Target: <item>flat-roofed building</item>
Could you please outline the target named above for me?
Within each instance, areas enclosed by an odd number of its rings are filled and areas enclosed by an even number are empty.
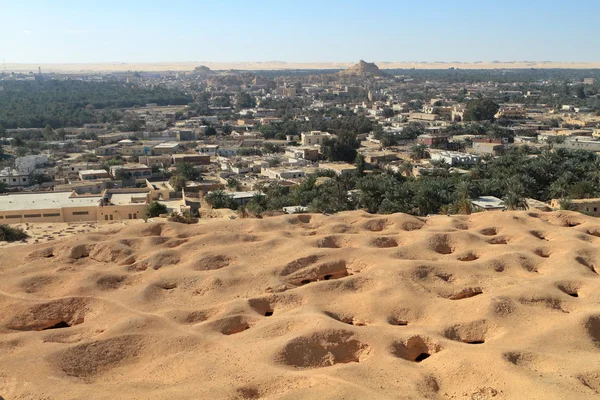
[[[335,136],[327,132],[315,131],[304,133],[301,134],[301,141],[303,146],[309,146],[322,145],[325,140],[330,139]]]
[[[196,165],[210,165],[210,155],[186,154],[176,154],[172,156],[172,163],[175,165],[185,162],[190,163]]]
[[[127,164],[123,165],[110,166],[110,175],[115,179],[120,170],[121,171],[126,174],[128,174],[133,178],[146,178],[151,176],[152,172],[151,168],[146,165],[142,164]]]
[[[149,199],[150,193],[149,189],[109,189],[100,194],[80,195],[74,192],[42,192],[13,194],[0,196],[0,223],[9,224],[27,222],[72,222],[95,221],[108,221],[143,218]]]
[[[153,155],[170,154],[174,154],[180,152],[181,150],[179,143],[175,142],[166,142],[157,145],[153,147]]]
[[[96,180],[110,177],[109,173],[106,170],[102,169],[99,169],[95,170],[83,170],[79,171],[78,175],[81,180]]]

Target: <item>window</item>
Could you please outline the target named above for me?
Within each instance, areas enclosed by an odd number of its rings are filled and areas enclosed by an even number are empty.
[[[110,220],[113,220],[113,216],[112,213],[109,217]]]
[[[15,178],[13,178],[13,182],[16,182],[18,180]]]
[[[39,218],[43,215],[39,214],[26,214],[25,213],[24,218]]]
[[[594,209],[594,212],[597,212],[597,207],[594,207],[593,211]]]
[[[108,221],[109,217],[110,216],[106,215],[104,216],[106,221]]]
[[[6,215],[5,218],[8,219],[14,219],[21,218],[21,215]]]
[[[128,214],[128,218],[131,219],[132,219],[132,214]]]
[[[87,215],[90,213],[87,211],[75,211],[71,214],[74,215]]]
[[[50,213],[46,214],[43,214],[43,217],[59,217],[60,215],[60,213]]]

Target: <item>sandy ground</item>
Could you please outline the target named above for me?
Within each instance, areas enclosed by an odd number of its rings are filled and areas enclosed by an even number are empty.
[[[600,397],[600,221],[573,212],[491,212],[468,216],[419,218],[401,214],[381,216],[356,211],[332,216],[302,215],[258,219],[212,220],[194,226],[161,222],[132,224],[113,231],[92,231],[46,243],[19,245],[0,251],[0,395],[6,399],[348,399],[588,399]]]
[[[23,72],[37,71],[40,66],[43,72],[77,73],[90,72],[159,71],[190,71],[200,65],[204,65],[214,70],[274,70],[297,69],[344,69],[352,66],[357,62],[319,63],[267,62],[250,62],[228,63],[198,61],[194,62],[136,63],[111,63],[77,64],[29,64],[7,63],[6,71]],[[516,61],[514,62],[375,62],[381,69],[447,69],[451,67],[463,69],[493,69],[516,68],[561,68],[584,69],[600,68],[600,62],[588,63],[548,62],[536,62]]]

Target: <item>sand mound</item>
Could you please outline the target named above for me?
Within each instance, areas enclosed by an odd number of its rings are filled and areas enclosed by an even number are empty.
[[[571,212],[489,212],[467,216],[418,218],[404,214],[372,215],[357,211],[332,215],[288,215],[258,219],[213,220],[194,225],[167,223],[141,223],[69,236],[51,243],[19,244],[0,254],[0,395],[6,398],[124,398],[239,399],[328,398],[531,399],[597,398],[600,393],[598,362],[600,355],[600,225],[595,218]]]

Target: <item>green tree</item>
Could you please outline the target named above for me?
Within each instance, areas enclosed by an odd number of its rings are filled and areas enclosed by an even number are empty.
[[[208,193],[205,197],[205,199],[212,207],[216,209],[223,208],[237,209],[237,204],[233,200],[231,196],[222,190],[217,190]]]
[[[364,176],[366,165],[365,157],[361,154],[357,154],[355,161],[355,164],[357,168],[356,171],[358,177],[360,177]]]
[[[186,162],[182,162],[176,165],[176,174],[180,176],[187,181],[192,181],[197,180],[200,176],[200,174],[193,164]]]
[[[467,104],[464,115],[466,121],[493,121],[495,115],[499,109],[499,105],[491,99],[484,98],[482,99],[477,99],[469,101]]]
[[[173,175],[169,180],[169,184],[172,186],[175,191],[180,191],[185,187],[187,180],[183,177],[180,175]]]
[[[236,95],[235,101],[236,107],[237,109],[252,108],[256,106],[256,101],[254,97],[249,94],[245,92],[241,92]]]
[[[411,147],[410,151],[410,155],[411,159],[416,160],[424,159],[429,157],[429,151],[426,145],[424,144],[416,144]]]
[[[147,206],[146,211],[146,216],[151,218],[160,216],[162,214],[166,214],[168,210],[166,205],[162,204],[157,201],[153,201]]]
[[[387,107],[385,108],[384,108],[382,112],[382,116],[385,118],[390,118],[394,117],[395,114],[392,108]]]

